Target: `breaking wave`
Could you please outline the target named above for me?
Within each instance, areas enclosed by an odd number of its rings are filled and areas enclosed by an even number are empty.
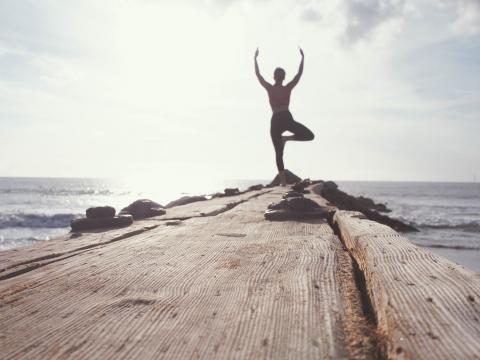
[[[432,248],[446,249],[465,250],[480,250],[480,246],[459,245],[439,244],[435,243],[429,244],[431,243],[420,243],[416,242],[414,243],[418,246]]]
[[[40,214],[24,213],[18,213],[14,214],[0,214],[0,229],[4,229],[13,227],[32,228],[64,228],[69,226],[72,219],[79,217],[79,214],[73,214],[69,213],[49,215]]]
[[[113,191],[109,190],[89,189],[72,189],[50,188],[40,188],[6,188],[0,189],[0,193],[7,194],[34,194],[56,196],[62,196],[71,195],[75,196],[90,195],[102,195],[106,196],[111,195],[127,195],[131,193],[128,191]]]
[[[460,230],[470,232],[480,232],[480,223],[476,222],[472,221],[474,222],[469,222],[453,224],[442,223],[438,224],[415,224],[416,227],[427,229],[447,230],[449,229],[456,230]]]

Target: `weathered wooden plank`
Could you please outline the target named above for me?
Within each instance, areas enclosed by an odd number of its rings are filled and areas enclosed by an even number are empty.
[[[365,277],[366,287],[380,331],[384,334],[387,341],[389,358],[436,359],[480,359],[480,274],[466,269],[428,251],[414,245],[389,227],[366,219],[360,212],[337,211],[334,217],[334,222],[338,227],[343,241],[357,262]]]
[[[109,242],[15,277],[0,281],[0,345],[2,358],[116,358],[233,358],[252,359],[263,358],[280,359],[349,357],[345,349],[345,328],[349,320],[344,318],[346,306],[339,282],[343,281],[338,270],[341,244],[328,225],[320,220],[275,222],[264,221],[263,212],[269,202],[279,199],[281,191],[275,191],[250,200],[214,217],[192,218],[176,226],[161,225],[149,231],[130,237],[125,241]],[[351,270],[347,275],[353,282]]]
[[[187,219],[192,217],[213,216],[229,209],[238,204],[270,191],[268,188],[263,190],[246,192],[236,196],[218,198],[170,208],[165,215],[134,222],[132,226],[116,229],[101,229],[97,231],[64,235],[56,239],[39,243],[25,248],[9,250],[0,252],[0,280],[25,272],[63,258],[67,258],[78,252],[111,242],[119,241],[152,229],[168,220],[175,219]]]

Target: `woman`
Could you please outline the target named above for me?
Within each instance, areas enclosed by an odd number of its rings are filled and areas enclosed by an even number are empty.
[[[314,135],[308,128],[294,120],[289,110],[290,95],[292,90],[298,83],[303,72],[304,60],[304,53],[300,47],[301,61],[298,73],[289,83],[284,86],[285,72],[282,68],[276,68],[274,72],[274,77],[275,83],[272,85],[265,80],[260,73],[257,60],[259,53],[258,47],[255,53],[255,69],[256,75],[260,83],[268,91],[269,100],[273,113],[271,120],[271,127],[270,132],[276,155],[276,162],[279,174],[280,181],[282,186],[286,186],[286,179],[283,158],[283,152],[285,144],[288,140],[305,141],[309,141],[314,139]],[[286,130],[294,134],[289,136],[282,135]]]

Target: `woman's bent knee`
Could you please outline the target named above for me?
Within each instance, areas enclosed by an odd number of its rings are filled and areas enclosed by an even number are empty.
[[[303,136],[303,140],[306,141],[312,141],[314,138],[314,134],[310,131],[308,132]]]

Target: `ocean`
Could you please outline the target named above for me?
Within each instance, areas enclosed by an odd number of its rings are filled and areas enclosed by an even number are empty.
[[[140,198],[148,198],[164,205],[170,201],[185,195],[210,194],[228,187],[237,187],[244,189],[251,185],[261,183],[265,184],[269,180],[228,180],[205,183],[188,181],[165,184],[168,180],[136,183],[103,179],[29,178],[0,178],[0,250],[10,249],[50,239],[68,233],[71,219],[81,216],[89,206],[108,205],[114,206],[118,211],[133,201]],[[414,225],[421,232],[405,234],[410,241],[448,258],[453,261],[480,272],[480,183],[396,182],[336,181],[341,190],[353,195],[362,195],[386,204],[393,211],[389,215]]]
[[[125,180],[95,179],[53,178],[0,178],[0,250],[5,250],[27,245],[42,241],[46,241],[69,232],[70,220],[84,215],[87,208],[93,206],[111,205],[118,211],[134,201],[143,198],[150,199],[163,205],[182,196],[208,194],[214,193],[232,185],[244,189],[251,185],[268,182],[260,180],[245,180],[205,181],[186,179],[157,179]]]
[[[376,202],[384,203],[393,211],[387,215],[411,224],[421,231],[403,234],[411,241],[417,245],[426,248],[455,262],[480,272],[480,183],[411,182],[374,182],[352,181],[336,181],[340,189],[352,195],[370,197]]]

